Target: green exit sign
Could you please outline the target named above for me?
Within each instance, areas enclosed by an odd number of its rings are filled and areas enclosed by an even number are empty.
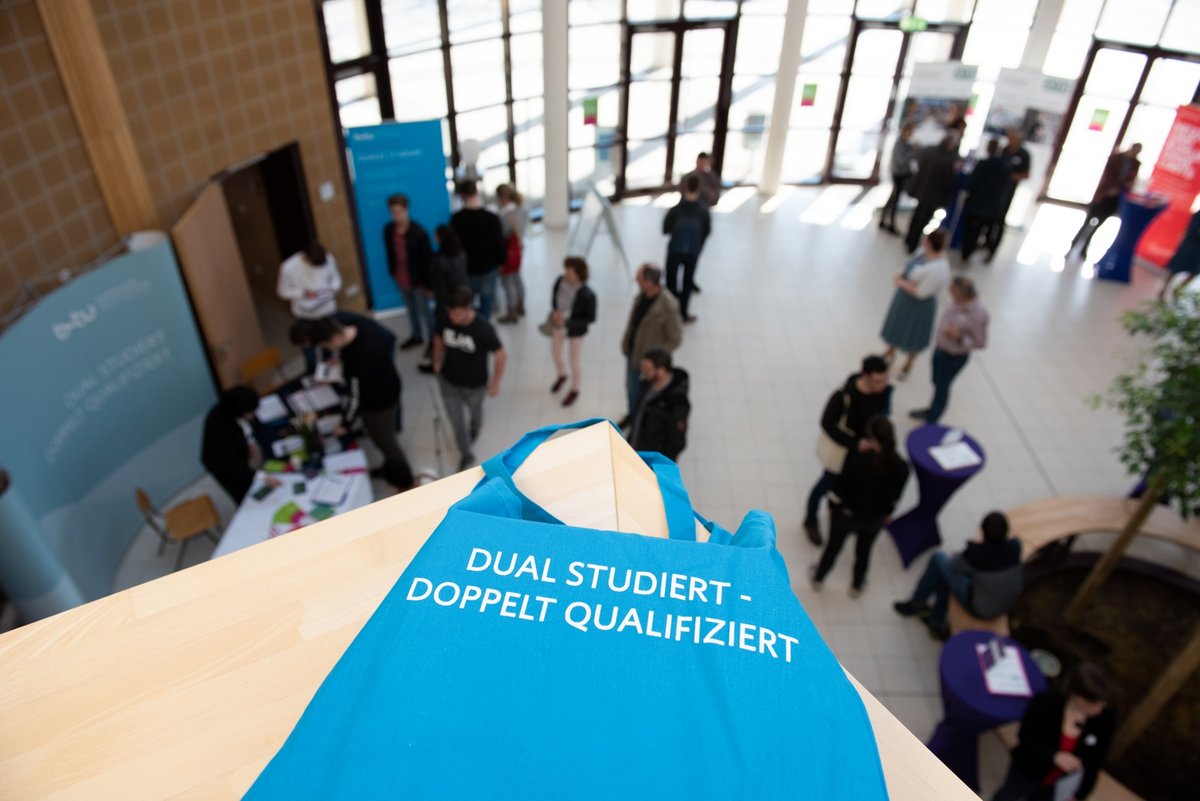
[[[907,33],[925,31],[929,25],[926,20],[917,16],[911,15],[901,19],[899,24],[900,30]]]

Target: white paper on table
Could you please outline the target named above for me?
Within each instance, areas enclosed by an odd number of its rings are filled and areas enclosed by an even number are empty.
[[[308,397],[313,409],[317,411],[340,405],[341,401],[339,396],[331,387],[324,385],[319,385],[312,388],[307,391]]]
[[[288,406],[297,414],[304,414],[316,411],[310,401],[306,390],[300,390],[289,395],[287,401]]]
[[[943,469],[949,471],[978,465],[982,463],[982,459],[977,452],[964,441],[960,441],[951,444],[932,447],[928,452]]]
[[[945,433],[940,443],[942,445],[948,445],[963,440],[964,433],[961,429],[955,428],[950,428]]]
[[[319,362],[315,368],[313,377],[315,381],[327,383],[344,383],[344,369],[340,363],[333,363]]]
[[[339,453],[327,454],[323,459],[323,469],[328,473],[342,473],[353,470],[366,470],[368,462],[365,453],[361,448],[347,450]]]
[[[997,652],[997,649],[989,649],[989,644],[981,643],[975,646],[983,673],[986,687],[991,694],[1024,697],[1032,697],[1032,692],[1018,648],[1004,645],[999,651],[1000,656],[993,661],[989,657]]]
[[[322,438],[322,446],[327,459],[328,455],[336,454],[344,450],[340,439],[336,437],[331,436]]]
[[[319,418],[316,422],[317,431],[323,436],[328,436],[333,434],[342,423],[341,418],[336,415],[328,415]]]
[[[288,411],[280,397],[276,393],[261,398],[255,415],[259,421],[266,423],[283,418],[288,417]]]
[[[297,452],[304,448],[304,441],[302,437],[298,436],[291,436],[275,441],[272,445],[272,450],[275,457],[281,459],[286,458],[289,454]]]
[[[332,507],[337,507],[343,502],[348,494],[351,478],[331,473],[326,473],[319,479],[311,497],[313,503],[326,505]]]

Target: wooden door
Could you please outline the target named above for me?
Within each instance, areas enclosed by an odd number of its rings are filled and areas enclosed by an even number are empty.
[[[212,364],[223,390],[241,383],[240,364],[264,349],[264,342],[231,218],[221,186],[211,182],[171,229],[172,238]]]

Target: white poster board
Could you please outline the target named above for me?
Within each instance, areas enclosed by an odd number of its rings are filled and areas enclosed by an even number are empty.
[[[969,111],[969,107],[977,74],[977,67],[956,62],[915,63],[907,97],[901,106],[897,129],[908,123],[915,125],[913,141],[917,146],[937,145],[946,134],[946,126],[957,119],[965,119]]]

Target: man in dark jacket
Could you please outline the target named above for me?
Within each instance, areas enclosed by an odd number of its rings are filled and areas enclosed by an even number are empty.
[[[413,486],[413,476],[406,458],[397,441],[401,381],[392,358],[394,338],[378,323],[345,325],[332,316],[320,320],[314,336],[321,346],[334,352],[336,362],[340,363],[347,392],[343,413],[344,429],[352,428],[360,418],[368,435],[384,457],[384,465],[371,472],[402,491]]]
[[[866,445],[865,433],[867,422],[876,415],[890,415],[892,390],[889,379],[889,366],[882,357],[872,355],[863,359],[860,372],[849,377],[841,388],[833,392],[825,406],[820,425],[828,446],[841,449],[840,462],[844,463],[846,451],[851,448],[862,450]],[[809,495],[804,527],[807,536],[814,545],[821,545],[823,541],[818,522],[820,503],[832,486],[841,470],[841,464],[824,464],[825,469]]]
[[[1009,160],[1000,153],[999,140],[993,139],[987,143],[987,157],[977,164],[967,181],[967,198],[964,208],[964,222],[962,246],[963,261],[968,261],[978,246],[980,237],[989,238],[992,226],[1003,225],[1004,202],[1010,181],[1009,174]]]
[[[1006,227],[1006,219],[1018,185],[1031,175],[1031,155],[1023,145],[1024,138],[1020,129],[1011,126],[1006,132],[1006,143],[1001,155],[1007,160],[1009,179],[1004,193],[999,225],[993,226],[989,232],[987,243],[989,253],[985,263],[991,263],[998,249]]]
[[[1080,248],[1080,259],[1086,259],[1088,247],[1095,232],[1103,222],[1118,212],[1121,195],[1131,187],[1137,177],[1140,167],[1139,157],[1142,148],[1141,144],[1135,143],[1128,150],[1115,152],[1108,159],[1100,181],[1090,202],[1084,222],[1072,241],[1071,247],[1067,254],[1068,259],[1076,249]]]
[[[405,350],[423,344],[427,337],[432,340],[433,322],[430,304],[432,295],[430,283],[430,270],[433,253],[428,234],[422,226],[409,217],[409,199],[404,194],[393,194],[387,199],[392,221],[385,226],[383,234],[389,269],[404,299],[411,327],[411,335],[400,347]]]
[[[694,290],[694,279],[698,258],[711,229],[711,218],[708,208],[700,199],[700,180],[695,174],[690,174],[685,178],[682,198],[676,206],[669,210],[664,218],[662,230],[669,238],[666,260],[667,289],[679,299],[680,309],[684,322],[693,322],[696,318],[688,313],[690,298]],[[682,285],[679,279],[682,268]]]
[[[944,640],[948,637],[947,612],[951,593],[972,614],[985,619],[993,619],[1007,613],[1019,597],[1022,588],[1021,543],[1008,537],[1009,525],[1004,513],[993,511],[984,517],[981,525],[982,542],[969,542],[963,552],[953,558],[941,551],[933,554],[910,599],[894,603],[894,609],[903,617],[921,617],[935,639]]]
[[[682,343],[683,326],[677,302],[671,294],[664,291],[661,285],[662,270],[651,264],[642,264],[635,277],[640,292],[633,302],[626,327],[621,340],[621,353],[626,359],[626,386],[628,412],[618,425],[626,430],[637,407],[637,398],[641,380],[640,369],[642,359],[652,348],[660,348],[671,353]]]
[[[913,179],[910,194],[916,198],[918,203],[912,215],[906,237],[908,253],[914,253],[919,245],[925,228],[932,219],[936,210],[947,207],[952,199],[956,178],[958,137],[957,133],[947,133],[939,145],[926,147],[917,155],[917,171]]]
[[[209,412],[204,423],[201,459],[205,468],[227,492],[236,504],[240,504],[253,483],[255,472],[252,463],[258,461],[257,446],[253,441],[249,422],[259,406],[259,395],[248,386],[236,386],[223,393],[219,401]],[[267,483],[278,485],[272,478]]]
[[[688,374],[684,369],[673,367],[671,354],[659,347],[647,351],[640,364],[642,377],[636,410],[631,423],[630,443],[636,451],[655,451],[675,461],[686,446],[687,423],[690,412],[690,402],[688,398]]]
[[[472,292],[478,299],[478,312],[485,321],[489,320],[493,308],[500,265],[504,264],[507,257],[507,246],[503,236],[501,220],[496,214],[484,208],[482,198],[475,182],[467,179],[459,184],[458,193],[462,199],[463,207],[451,216],[450,225],[458,235],[467,258],[468,283]]]

